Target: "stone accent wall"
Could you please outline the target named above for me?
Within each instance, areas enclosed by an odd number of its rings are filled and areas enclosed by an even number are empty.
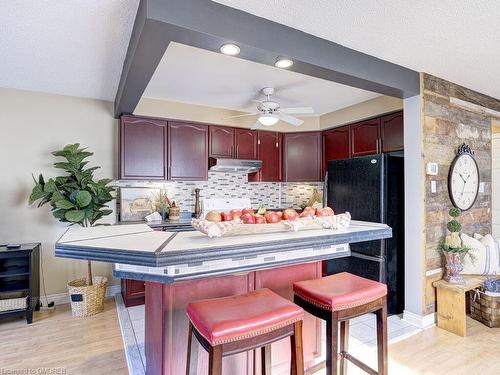
[[[485,193],[480,193],[474,206],[468,211],[463,213],[460,219],[465,233],[472,234],[476,232],[483,234],[491,232],[491,119],[500,117],[500,101],[427,74],[422,74],[423,163],[437,162],[439,166],[439,175],[425,177],[425,285],[425,304],[423,314],[435,313],[435,290],[431,284],[442,277],[443,259],[437,248],[439,242],[446,234],[446,224],[449,220],[448,211],[452,205],[449,197],[447,182],[449,168],[459,146],[463,143],[469,144],[475,152],[475,157],[480,170],[480,181],[485,183]],[[431,180],[437,180],[437,193],[431,193],[430,188]]]

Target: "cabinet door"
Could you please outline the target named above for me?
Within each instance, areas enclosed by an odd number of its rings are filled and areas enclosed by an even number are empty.
[[[321,152],[321,132],[303,132],[301,133],[289,133],[284,135],[284,177],[285,181],[292,182],[321,181],[321,169],[322,165]]]
[[[350,156],[350,134],[348,125],[347,126],[337,128],[328,130],[323,133],[323,177],[328,167],[328,161],[333,160],[349,158]]]
[[[399,112],[389,115],[383,116],[381,119],[381,126],[382,152],[389,152],[403,150],[404,146],[403,118],[403,112]]]
[[[257,132],[253,130],[241,129],[234,129],[235,139],[235,158],[240,159],[253,160],[257,159]]]
[[[166,179],[167,151],[166,153],[167,137],[167,121],[128,116],[121,117],[120,132],[120,179]]]
[[[208,128],[206,125],[183,123],[173,122],[169,122],[168,130],[169,172],[169,179],[174,180],[207,180],[208,176]]]
[[[351,147],[351,152],[352,156],[361,156],[375,154],[380,152],[379,143],[379,132],[380,118],[376,118],[351,125],[350,127]]]
[[[215,158],[219,157],[226,158],[232,158],[234,151],[234,128],[217,126],[210,126],[210,135],[209,140],[210,144],[209,151],[209,156]]]
[[[262,167],[259,173],[259,180],[266,182],[278,182],[282,181],[282,138],[280,133],[265,131],[258,131],[258,159],[262,161]]]

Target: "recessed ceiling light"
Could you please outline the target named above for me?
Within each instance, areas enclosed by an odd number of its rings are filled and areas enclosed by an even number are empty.
[[[230,43],[226,44],[225,44],[220,47],[220,52],[226,55],[234,56],[239,54],[240,52],[240,47],[234,44]]]
[[[293,65],[293,61],[291,59],[282,57],[278,57],[278,58],[275,63],[275,66],[279,68],[288,68],[292,66]]]

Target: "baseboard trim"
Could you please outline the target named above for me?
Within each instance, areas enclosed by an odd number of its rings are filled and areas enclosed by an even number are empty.
[[[421,315],[405,310],[404,309],[402,320],[406,321],[406,322],[422,329],[426,329],[432,327],[436,325],[436,313],[425,315]]]
[[[53,301],[56,306],[59,305],[66,304],[70,303],[69,293],[61,293],[55,294],[47,295],[47,301],[44,296],[40,296],[41,301],[44,306]],[[107,287],[106,292],[106,297],[113,297],[117,294],[121,293],[121,285],[112,285]]]

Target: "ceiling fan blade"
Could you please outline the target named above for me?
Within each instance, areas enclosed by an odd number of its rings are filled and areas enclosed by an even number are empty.
[[[252,124],[251,130],[256,130],[262,127],[262,126],[261,122],[257,120],[253,125]]]
[[[310,114],[314,113],[314,109],[311,107],[294,107],[292,108],[281,108],[280,111],[281,112],[289,114]]]
[[[258,103],[262,103],[264,101],[257,99],[253,98],[251,99],[250,100],[250,101]]]
[[[295,117],[285,114],[281,113],[278,116],[280,120],[281,120],[295,126],[299,126],[304,123],[304,121]]]
[[[254,116],[260,113],[261,112],[256,112],[254,113],[248,113],[240,115],[230,116],[231,117],[226,117],[223,119],[229,119],[243,117],[250,116]]]

